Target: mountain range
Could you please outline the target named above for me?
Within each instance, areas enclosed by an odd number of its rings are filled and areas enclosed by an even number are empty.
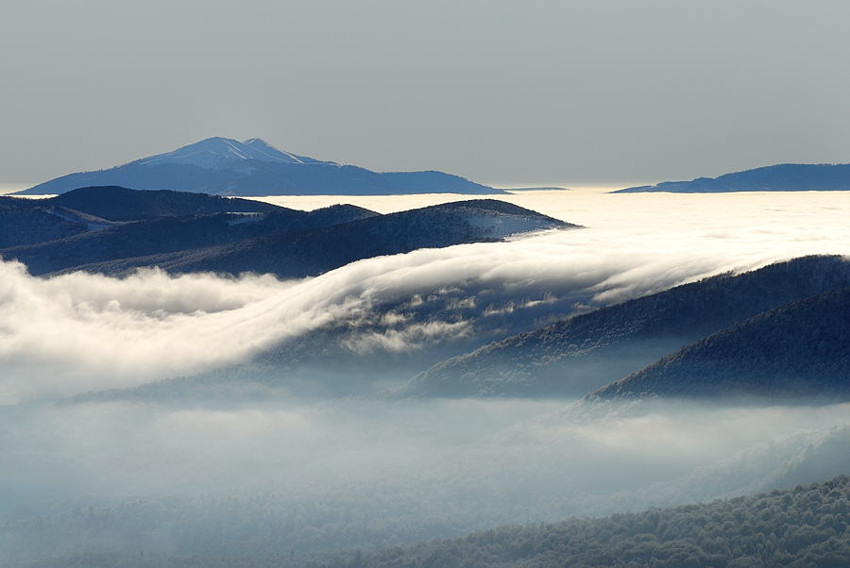
[[[710,193],[756,191],[823,191],[850,190],[850,164],[779,164],[722,175],[715,178],[700,177],[689,181],[667,181],[655,185],[633,187],[615,191],[614,193],[668,192],[683,193]]]
[[[78,188],[96,186],[118,186],[141,190],[156,190],[163,189],[224,195],[258,196],[265,195],[326,194],[361,195],[427,193],[496,194],[505,192],[457,176],[437,171],[395,172],[381,173],[355,166],[320,160],[279,150],[257,137],[243,141],[215,136],[168,152],[140,159],[108,169],[73,173],[55,178],[19,192],[23,194],[61,194]]]
[[[271,273],[283,278],[313,276],[363,258],[408,252],[419,248],[498,240],[512,234],[545,229],[576,227],[538,213],[500,201],[490,199],[462,201],[385,215],[350,205],[338,205],[309,212],[299,211],[248,200],[164,190],[140,191],[117,187],[94,187],[75,190],[52,198],[34,200],[11,197],[0,199],[0,256],[23,262],[33,276],[75,270],[117,275],[143,267],[159,267],[171,273],[206,271],[230,274],[246,272]]]

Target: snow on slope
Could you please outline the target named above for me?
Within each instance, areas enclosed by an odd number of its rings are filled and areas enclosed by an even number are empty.
[[[233,139],[218,137],[212,137],[173,151],[141,159],[131,163],[148,166],[153,165],[171,164],[190,165],[205,169],[221,169],[232,166],[239,161],[255,160],[264,162],[297,164],[316,163],[336,165],[332,162],[323,162],[309,157],[301,156],[278,150],[259,138],[248,139],[243,142]]]

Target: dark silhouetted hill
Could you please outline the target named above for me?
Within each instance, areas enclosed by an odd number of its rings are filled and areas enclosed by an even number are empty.
[[[199,248],[147,258],[123,258],[117,261],[77,266],[86,270],[114,274],[142,266],[158,266],[171,273],[206,272],[237,274],[245,272],[270,273],[283,278],[314,276],[364,258],[409,252],[421,248],[434,248],[466,243],[496,241],[508,235],[537,230],[565,227],[569,225],[548,217],[498,201],[483,200],[447,204],[386,215],[376,215],[348,223],[340,223],[314,229],[274,234],[217,246]]]
[[[833,402],[847,399],[850,394],[850,287],[820,295],[765,312],[714,334],[665,357],[642,370],[591,393],[590,398],[681,397],[735,397],[806,400],[821,399]]]
[[[639,186],[616,191],[616,193],[665,192],[688,193],[710,193],[752,191],[804,191],[817,190],[821,191],[850,190],[850,164],[780,164],[727,174],[714,178],[699,177],[690,181],[669,181],[650,186]]]
[[[26,245],[67,238],[94,230],[102,229],[112,225],[109,221],[74,210],[56,206],[46,203],[37,203],[37,207],[15,208],[0,209],[0,249]]]
[[[233,274],[245,272],[270,273],[286,278],[316,275],[362,258],[407,252],[424,247],[443,247],[456,244],[498,240],[509,235],[537,230],[573,226],[535,212],[495,200],[471,200],[385,215],[348,205],[339,205],[308,212],[293,210],[252,201],[164,190],[148,192],[109,187],[81,189],[46,200],[23,200],[29,207],[0,211],[0,216],[18,219],[7,226],[18,228],[7,239],[8,245],[0,249],[2,257],[22,261],[34,276],[72,270],[119,274],[141,267],[159,267],[173,273],[204,271]],[[44,216],[49,209],[65,211],[64,217],[36,237],[26,229],[38,225],[35,213]],[[97,223],[90,213],[107,217]]]
[[[254,213],[280,211],[282,208],[259,201],[177,191],[161,190],[143,192],[117,186],[102,186],[81,188],[42,201],[79,211],[114,221],[130,221],[152,219],[159,217],[169,217],[194,216],[212,213],[226,213],[231,212]]]

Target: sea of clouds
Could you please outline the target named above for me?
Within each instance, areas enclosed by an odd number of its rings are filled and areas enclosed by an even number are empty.
[[[0,362],[5,370],[0,380],[0,402],[10,403],[44,397],[72,395],[105,388],[128,387],[238,364],[325,326],[347,329],[341,348],[367,355],[418,349],[471,336],[521,331],[590,306],[613,303],[728,270],[744,270],[804,254],[845,254],[850,246],[850,228],[845,224],[850,204],[842,192],[773,193],[710,195],[613,195],[595,191],[520,192],[505,199],[586,227],[575,230],[545,232],[500,243],[472,244],[363,260],[314,278],[283,282],[262,274],[228,278],[199,274],[173,277],[158,271],[144,271],[122,279],[78,273],[46,278],[30,277],[18,262],[0,262]],[[355,198],[358,204],[388,211],[453,198],[436,194],[431,196]],[[337,198],[269,198],[289,205],[318,206],[341,200]]]
[[[35,279],[17,262],[0,262],[0,519],[20,520],[85,507],[112,512],[115,530],[127,528],[129,551],[155,542],[164,552],[199,553],[190,542],[221,542],[263,518],[275,538],[256,542],[258,549],[321,547],[352,535],[350,523],[380,520],[395,530],[363,533],[359,546],[458,534],[499,524],[553,520],[728,496],[829,477],[849,464],[822,456],[850,455],[850,425],[846,405],[730,408],[683,404],[606,407],[566,401],[498,400],[386,400],[361,397],[321,401],[288,397],[258,401],[183,399],[153,403],[128,400],[61,400],[66,396],[119,387],[129,387],[233,365],[306,338],[327,325],[348,329],[342,348],[378,360],[388,354],[426,348],[484,332],[494,333],[516,320],[543,321],[551,310],[559,314],[623,300],[727,270],[744,270],[804,254],[850,253],[850,199],[842,193],[699,195],[619,195],[579,192],[527,192],[505,197],[510,201],[586,227],[578,230],[551,231],[498,243],[472,244],[364,260],[314,278],[284,282],[263,274],[226,278],[203,274],[175,276],[148,270],[120,279],[80,273]],[[25,556],[63,552],[62,543],[32,524],[0,526],[0,542]],[[360,198],[358,204],[384,211],[404,208],[410,199]],[[282,529],[268,511],[302,511],[297,523]],[[89,535],[106,547],[117,546],[111,531]],[[339,198],[304,198],[304,207],[329,204]],[[418,196],[419,204],[450,199],[446,196]],[[196,538],[180,543],[189,526]],[[71,531],[69,548],[80,539]]]

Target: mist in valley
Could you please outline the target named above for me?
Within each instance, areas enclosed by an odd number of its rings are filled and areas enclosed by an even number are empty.
[[[716,407],[682,403],[646,403],[600,408],[565,401],[475,400],[378,401],[343,399],[327,403],[290,400],[251,405],[174,407],[134,402],[38,404],[3,411],[2,442],[4,450],[2,543],[6,560],[46,557],[87,550],[104,551],[242,555],[297,552],[302,555],[455,536],[495,526],[593,516],[735,496],[829,478],[846,471],[850,434],[847,405],[776,407]]]

